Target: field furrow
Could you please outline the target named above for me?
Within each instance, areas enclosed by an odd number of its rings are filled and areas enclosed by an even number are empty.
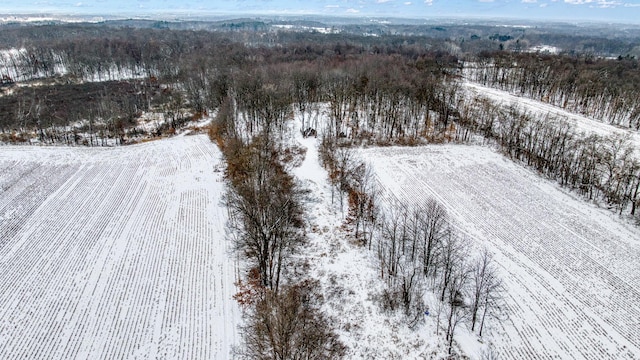
[[[219,205],[224,183],[214,169],[221,155],[205,136],[191,136],[114,149],[85,149],[5,147],[0,155],[0,246],[0,359],[103,359],[126,358],[193,359],[223,359],[229,357],[232,345],[236,343],[239,312],[233,299],[236,262],[227,252],[224,233],[226,210]]]
[[[504,280],[508,286],[507,307],[510,318],[492,326],[496,347],[502,357],[513,359],[566,358],[591,359],[640,359],[640,231],[623,223],[607,212],[564,193],[548,182],[485,148],[466,146],[434,146],[410,149],[392,148],[363,150],[362,154],[374,167],[379,181],[391,195],[404,201],[417,202],[433,197],[445,206],[455,221],[459,231],[471,238],[477,246],[488,246],[497,254]]]

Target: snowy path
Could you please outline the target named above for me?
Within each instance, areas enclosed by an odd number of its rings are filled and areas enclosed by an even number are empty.
[[[540,116],[544,116],[550,114],[560,118],[565,119],[575,125],[578,130],[590,134],[596,134],[602,136],[607,136],[615,134],[622,135],[629,135],[632,142],[636,149],[640,148],[640,134],[637,132],[607,124],[607,123],[578,114],[573,113],[556,106],[550,104],[525,97],[514,95],[506,91],[484,86],[470,81],[463,81],[459,83],[468,90],[471,96],[484,96],[506,107],[513,106],[523,111]]]
[[[433,196],[446,207],[461,229],[482,245],[487,245],[497,254],[508,289],[507,305],[511,318],[493,329],[493,339],[501,358],[516,359],[640,359],[640,231],[622,223],[607,211],[596,208],[559,190],[553,185],[486,148],[480,147],[447,145],[412,148],[374,148],[361,151],[363,157],[371,163],[384,187],[396,196],[406,201],[416,201]]]
[[[320,138],[302,138],[299,131],[293,130],[293,142],[307,149],[305,158],[300,167],[294,168],[292,172],[305,188],[310,191],[305,200],[306,208],[307,235],[309,242],[298,256],[300,265],[294,270],[302,274],[303,278],[318,280],[322,296],[323,310],[330,318],[341,340],[347,347],[346,359],[445,359],[447,355],[443,337],[437,337],[435,329],[435,318],[429,318],[412,330],[407,325],[408,321],[400,312],[384,311],[380,304],[380,298],[384,285],[379,275],[377,262],[374,252],[354,240],[344,225],[345,215],[340,210],[338,192],[334,193],[333,200],[327,172],[320,164],[318,150]],[[347,207],[345,198],[345,213]]]
[[[222,175],[213,171],[221,155],[205,136],[189,136],[112,149],[14,147],[0,147],[0,359],[112,359],[116,358],[201,359],[226,359],[237,338],[236,326],[240,316],[234,300],[235,262],[228,252],[224,237],[225,209],[219,204],[223,188]]]

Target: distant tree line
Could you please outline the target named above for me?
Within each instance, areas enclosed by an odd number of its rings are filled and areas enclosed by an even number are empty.
[[[272,101],[293,101],[310,116],[320,102],[332,102],[335,130],[354,138],[374,137],[375,141],[394,142],[423,133],[434,137],[442,135],[432,134],[435,114],[454,112],[442,103],[449,91],[441,80],[442,76],[458,71],[457,59],[418,38],[389,37],[375,42],[367,37],[344,37],[271,33],[261,42],[234,42],[242,33],[225,34],[200,31],[175,31],[163,29],[116,28],[84,25],[9,28],[3,42],[10,49],[2,59],[1,71],[13,74],[10,87],[2,86],[0,125],[1,132],[55,134],[68,138],[74,137],[71,129],[62,129],[77,123],[80,118],[116,136],[126,137],[128,131],[113,131],[109,121],[132,127],[132,115],[150,111],[163,114],[172,121],[168,127],[154,130],[157,134],[171,130],[184,118],[217,110],[227,96],[231,95],[241,114],[254,122],[261,106],[249,92],[270,86],[279,88]],[[23,98],[45,106],[40,113],[24,110]],[[13,82],[31,83],[36,80],[40,82],[37,89],[18,90]],[[41,141],[60,142],[55,136],[41,136]],[[120,93],[107,90],[118,82],[122,84]],[[20,113],[27,113],[32,119],[26,119]],[[103,106],[114,101],[118,106]],[[362,122],[357,117],[367,115]]]
[[[584,114],[610,124],[622,126],[638,130],[640,126],[640,71],[638,59],[621,56],[616,60],[596,58],[592,56],[575,56],[504,52],[482,52],[469,67],[468,73],[473,80],[486,85],[529,97],[558,106],[573,112]]]
[[[152,105],[158,104],[161,96],[159,88],[147,85],[143,82],[111,81],[99,83],[87,83],[63,85],[57,84],[46,86],[24,87],[16,88],[12,94],[0,98],[0,128],[5,132],[15,129],[25,130],[30,129],[35,132],[40,142],[79,145],[80,141],[90,141],[89,145],[98,145],[98,139],[114,138],[121,142],[131,131],[142,111],[148,108],[147,97]],[[14,133],[14,142],[28,141],[27,135],[20,133]],[[89,133],[89,139],[81,139],[79,133]]]
[[[89,81],[101,83],[115,80],[128,82],[138,89],[128,103],[136,103],[137,113],[151,111],[163,113],[172,123],[157,133],[170,131],[187,117],[215,111],[232,90],[235,102],[242,103],[246,92],[264,85],[276,85],[281,96],[292,102],[311,119],[317,114],[319,102],[328,104],[331,110],[330,131],[358,142],[415,144],[424,141],[448,141],[455,138],[458,114],[456,78],[463,73],[456,51],[443,39],[409,36],[384,35],[377,38],[366,36],[285,32],[235,31],[231,33],[86,25],[20,27],[8,28],[1,44],[20,51],[9,52],[2,58],[4,71],[13,74],[12,81],[25,81],[40,78],[56,79],[43,85],[51,93],[72,93],[62,88]],[[637,60],[627,57],[616,60],[604,60],[589,56],[558,56],[505,51],[479,52],[465,70],[474,80],[604,119],[609,123],[638,128],[640,117]],[[17,116],[20,93],[10,92],[3,85],[0,105],[4,110],[0,116],[0,128],[6,133],[27,124],[36,132],[35,125]],[[106,129],[109,116],[103,118],[96,108],[82,117]],[[78,122],[74,116],[58,116],[55,126]],[[127,125],[131,112],[117,110],[119,122]],[[89,94],[85,99],[78,99],[90,105],[97,103]],[[67,107],[78,107],[71,97]],[[240,112],[252,118],[257,114]],[[60,133],[61,129],[51,129],[51,133]],[[43,124],[55,124],[45,120]]]
[[[116,29],[104,27],[64,25],[66,26],[23,27],[8,30],[4,42],[14,47],[0,58],[0,71],[15,75],[6,77],[11,79],[11,83],[0,88],[0,130],[5,141],[21,142],[36,134],[41,142],[75,144],[79,141],[89,145],[103,144],[107,138],[117,138],[121,144],[130,136],[135,136],[140,132],[151,131],[150,135],[170,134],[193,116],[198,116],[219,105],[219,81],[204,77],[206,73],[219,75],[221,66],[227,71],[229,63],[241,63],[246,56],[237,54],[243,47],[215,35],[203,32],[173,32],[166,30],[135,30],[130,28]],[[160,113],[165,120],[150,129],[137,127],[136,121],[145,112]],[[16,86],[19,81],[30,86]]]

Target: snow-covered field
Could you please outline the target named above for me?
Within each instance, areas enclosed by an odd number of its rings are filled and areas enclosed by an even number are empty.
[[[487,245],[496,255],[508,292],[506,303],[510,318],[500,323],[494,321],[489,337],[502,359],[640,359],[640,230],[622,222],[609,212],[574,198],[551,183],[484,147],[447,145],[410,148],[374,148],[361,150],[361,154],[372,166],[385,189],[398,198],[410,202],[432,197],[443,204],[457,223],[457,227],[479,246]]]
[[[0,359],[130,358],[226,359],[239,338],[240,311],[232,298],[237,271],[223,234],[226,211],[219,201],[223,191],[221,155],[205,136],[184,136],[120,148],[0,147]],[[488,245],[495,254],[508,290],[506,301],[509,320],[492,322],[484,339],[505,359],[640,359],[640,230],[619,220],[609,212],[572,197],[545,180],[484,147],[447,145],[410,148],[373,148],[358,151],[368,161],[389,193],[409,202],[433,196],[447,208],[457,225],[477,246]],[[351,239],[336,197],[318,160],[318,138],[302,138],[296,130],[294,142],[308,149],[303,164],[292,171],[306,189],[308,243],[297,256],[297,268],[287,270],[318,280],[325,313],[332,319],[351,359],[446,358],[443,334],[436,335],[435,318],[427,317],[412,330],[403,315],[383,312],[377,299],[384,287],[376,270],[375,254]],[[478,358],[482,347],[462,328],[455,338],[472,358]]]
[[[228,250],[224,235],[226,211],[219,201],[223,190],[222,174],[216,171],[222,156],[205,135],[177,137],[133,146],[107,149],[20,147],[0,147],[0,359],[226,359],[238,338],[239,309],[232,297],[235,290],[236,262]]]
[[[608,124],[601,119],[595,119],[579,114],[572,113],[554,105],[536,100],[527,97],[514,95],[506,91],[492,88],[468,81],[463,81],[459,84],[468,92],[468,96],[478,96],[485,97],[505,107],[514,106],[519,110],[538,117],[542,117],[549,115],[565,120],[575,126],[577,130],[589,134],[595,134],[601,136],[609,136],[614,135],[625,136],[629,136],[631,142],[637,149],[640,148],[640,133]]]

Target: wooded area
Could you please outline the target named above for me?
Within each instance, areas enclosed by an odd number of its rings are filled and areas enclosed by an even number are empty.
[[[632,128],[637,130],[640,126],[640,107],[637,100],[640,94],[640,73],[637,59],[620,56],[616,59],[608,59],[596,58],[587,54],[575,56],[504,52],[481,52],[473,63],[469,64],[468,74],[471,79],[480,83],[519,94],[555,105],[573,112],[585,114],[611,124]]]
[[[290,256],[305,243],[302,190],[288,171],[305,153],[281,140],[295,110],[303,119],[300,130],[307,136],[321,136],[321,155],[341,208],[347,207],[347,220],[364,251],[375,253],[386,289],[379,300],[384,311],[401,310],[413,326],[421,320],[425,309],[421,294],[430,289],[438,300],[438,328],[442,322],[451,352],[456,327],[464,321],[481,336],[486,320],[501,317],[500,305],[503,289],[489,251],[470,257],[468,241],[450,220],[446,210],[434,200],[413,206],[381,198],[370,170],[352,155],[353,146],[414,145],[449,142],[486,142],[497,145],[503,153],[584,196],[638,220],[640,162],[628,137],[588,135],[560,117],[531,115],[517,108],[507,108],[481,96],[470,99],[461,87],[463,78],[582,113],[606,123],[635,130],[640,129],[640,68],[632,55],[609,60],[588,54],[544,54],[519,51],[494,51],[497,44],[513,45],[514,37],[489,36],[481,48],[467,45],[453,49],[447,39],[393,35],[379,37],[234,31],[229,33],[217,32],[78,25],[19,27],[2,30],[0,69],[4,73],[0,96],[0,142],[27,143],[35,136],[41,144],[105,146],[111,138],[120,146],[143,131],[136,125],[144,113],[161,113],[165,121],[149,131],[148,137],[172,134],[189,120],[212,116],[209,134],[225,155],[228,189],[224,199],[229,211],[229,228],[236,251],[251,265],[237,298],[249,310],[239,357],[269,359],[340,358],[345,350],[322,312],[312,284],[293,282],[285,267]],[[328,123],[318,121],[321,109],[329,111]]]

